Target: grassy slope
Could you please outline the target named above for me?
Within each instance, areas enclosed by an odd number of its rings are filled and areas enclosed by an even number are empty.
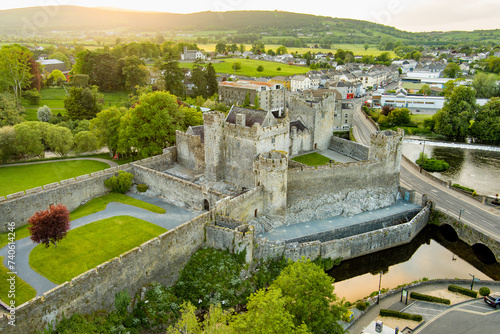
[[[0,168],[0,196],[2,196],[51,183],[62,180],[109,168],[109,165],[103,162],[86,160],[75,160],[73,161],[60,161],[48,163],[33,164],[20,166],[12,166]]]
[[[55,283],[60,284],[70,280],[74,277],[135,247],[154,237],[164,233],[166,229],[136,218],[128,216],[118,216],[97,221],[68,232],[67,237],[60,242],[57,247],[51,245],[48,249],[43,245],[38,245],[30,254],[29,259],[30,265],[34,270]]]
[[[73,220],[104,210],[109,202],[117,202],[134,206],[157,213],[161,214],[166,213],[166,210],[162,208],[152,204],[141,201],[129,196],[123,194],[113,193],[108,193],[108,194],[95,198],[83,205],[74,210],[70,215],[70,219]]]
[[[16,274],[15,277],[15,295],[16,306],[18,306],[25,302],[30,300],[36,296],[36,290],[24,281],[20,279]],[[0,299],[7,304],[10,305],[10,298],[8,298],[10,285],[7,279],[13,276],[8,274],[9,271],[3,264],[4,257],[0,257]]]
[[[229,58],[225,59],[224,58],[222,63],[214,63],[213,65],[217,73],[226,73],[233,74],[232,64],[235,62],[240,62],[242,67],[241,70],[235,71],[233,72],[237,75],[242,75],[256,77],[286,75],[292,75],[305,73],[309,71],[309,68],[305,67],[283,64],[272,62],[259,60],[235,58]],[[180,67],[192,68],[195,63],[180,63]],[[259,72],[255,69],[261,64],[264,68],[264,72]],[[279,66],[282,71],[276,71]]]
[[[297,162],[311,166],[324,165],[330,163],[330,159],[316,152],[315,152],[293,158],[291,159]]]

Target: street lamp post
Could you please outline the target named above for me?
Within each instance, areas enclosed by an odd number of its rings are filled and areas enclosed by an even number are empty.
[[[381,289],[381,280],[383,272],[381,270],[380,272],[379,283],[378,296],[377,300],[377,304],[379,304]]]
[[[457,219],[461,220],[461,215],[464,210],[465,212],[465,209],[460,209],[459,216],[459,218]]]
[[[424,154],[425,156],[425,142],[427,141],[423,140],[423,147],[421,159],[421,163],[422,165],[425,161]],[[418,172],[422,173],[422,168],[420,165],[420,171]]]

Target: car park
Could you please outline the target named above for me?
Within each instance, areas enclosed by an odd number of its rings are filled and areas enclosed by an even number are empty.
[[[496,308],[500,308],[500,292],[495,292],[497,293],[494,293],[484,297],[484,301],[491,306]]]

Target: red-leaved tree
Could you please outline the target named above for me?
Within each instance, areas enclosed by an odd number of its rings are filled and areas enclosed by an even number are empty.
[[[60,204],[56,205],[50,205],[48,210],[44,211],[38,211],[28,220],[29,224],[28,229],[31,235],[31,240],[36,243],[43,243],[48,248],[52,242],[57,248],[57,242],[61,240],[66,236],[67,232],[70,228],[69,212],[66,206]]]

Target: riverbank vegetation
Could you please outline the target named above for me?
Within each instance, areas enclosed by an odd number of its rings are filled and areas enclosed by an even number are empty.
[[[421,152],[419,157],[416,161],[417,165],[418,165],[425,170],[429,172],[438,172],[446,170],[450,168],[450,166],[446,161],[433,158],[429,158],[427,154]]]

